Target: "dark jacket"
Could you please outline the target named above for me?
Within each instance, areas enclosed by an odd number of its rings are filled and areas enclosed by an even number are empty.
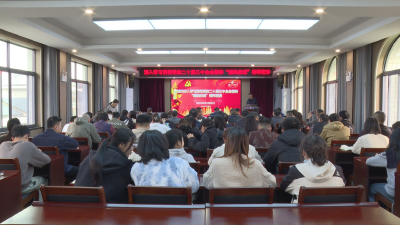
[[[344,120],[339,121],[343,123],[342,124],[350,129],[350,133],[353,134],[355,129],[354,125],[349,122],[348,119],[344,119]]]
[[[219,142],[218,139],[218,130],[214,127],[208,127],[204,132],[201,137],[200,141],[199,141],[195,138],[189,138],[188,140],[189,144],[188,147],[196,151],[202,152],[206,152],[208,148],[209,149],[213,149],[217,147]]]
[[[93,179],[91,172],[90,166],[90,162],[92,158],[97,152],[97,150],[91,150],[89,155],[80,165],[79,172],[76,179],[75,186],[93,187],[104,186],[107,203],[128,203],[128,197],[127,188],[128,184],[134,184],[130,176],[130,172],[132,167],[134,163],[118,148],[114,146],[108,146],[106,150],[105,156],[103,159],[101,174],[102,178],[101,181],[96,184]]]
[[[235,124],[235,127],[240,127],[244,129],[245,119],[246,118],[242,118],[238,120],[237,120]]]
[[[270,173],[277,173],[277,168],[279,161],[284,162],[301,162],[299,150],[299,146],[302,141],[305,137],[304,133],[297,129],[289,129],[291,130],[286,130],[281,134],[278,137],[271,145],[268,151],[263,160],[264,160],[266,168]]]
[[[381,128],[382,135],[387,136],[389,139],[392,133],[392,130],[388,127],[382,124],[380,124],[380,128]]]
[[[180,130],[183,132],[184,142],[184,147],[188,147],[189,144],[188,140],[187,135],[191,133],[192,134],[193,134],[196,139],[199,140],[200,140],[202,135],[200,131],[196,128],[194,128],[186,126],[180,126],[179,129]]]
[[[37,135],[32,139],[32,143],[37,146],[57,146],[59,149],[59,153],[64,156],[64,171],[67,172],[72,168],[72,166],[68,164],[68,150],[76,149],[80,146],[79,145],[78,141],[72,138],[60,133],[56,133],[54,129],[47,129],[42,133]]]
[[[282,124],[282,123],[285,118],[280,116],[276,117],[278,116],[275,116],[271,118],[271,124],[274,129],[275,127],[275,125],[278,124]]]
[[[328,122],[325,122],[321,121],[323,122],[318,122],[313,125],[309,133],[312,133],[321,134],[324,126],[328,124]]]
[[[112,125],[108,123],[103,120],[101,120],[99,121],[94,123],[94,127],[95,126],[98,133],[108,132],[110,135],[111,136],[115,131],[115,130]]]
[[[134,124],[132,119],[127,117],[126,115],[121,115],[120,120],[121,121],[123,121],[128,128],[132,130],[133,128],[134,130],[136,126],[134,125],[136,124]]]
[[[258,102],[256,98],[250,99],[250,97],[247,101],[247,104],[252,104],[257,105],[258,103]]]
[[[233,124],[240,119],[241,119],[241,116],[239,115],[234,114],[236,115],[230,115],[228,118],[228,122],[229,124]]]
[[[165,125],[170,128],[172,129],[176,129],[177,128],[176,124],[172,121],[170,120],[166,120],[164,124]]]

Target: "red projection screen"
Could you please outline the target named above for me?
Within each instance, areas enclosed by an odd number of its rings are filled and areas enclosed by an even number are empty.
[[[171,79],[171,107],[173,110],[177,110],[180,117],[187,115],[190,109],[200,107],[203,109],[204,115],[208,115],[213,112],[214,108],[217,107],[229,115],[230,109],[235,108],[241,108],[241,80],[225,80],[185,79]]]

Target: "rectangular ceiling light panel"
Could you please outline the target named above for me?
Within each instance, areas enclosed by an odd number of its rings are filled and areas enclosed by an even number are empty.
[[[307,30],[319,21],[319,19],[264,19],[258,28],[258,29],[263,30],[261,29],[276,30]]]
[[[277,51],[241,51],[240,54],[273,54]]]
[[[150,22],[147,20],[111,20],[109,21],[92,21],[106,31],[126,30],[152,30],[154,29]]]
[[[238,54],[241,52],[239,51],[206,51],[206,54]]]
[[[170,51],[172,55],[173,54],[205,54],[205,51]]]
[[[171,54],[170,51],[136,51],[137,54]]]
[[[205,19],[153,19],[148,21],[153,25],[154,29],[178,29],[176,30],[184,29],[205,29]]]
[[[262,21],[262,19],[206,19],[206,29],[257,29],[260,24]]]

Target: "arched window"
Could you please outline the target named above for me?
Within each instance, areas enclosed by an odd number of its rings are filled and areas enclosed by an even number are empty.
[[[400,59],[400,37],[394,43],[389,51],[385,61],[382,92],[382,110],[387,114],[387,118],[386,125],[391,127],[393,123],[400,120],[399,97],[400,91],[399,93]]]
[[[297,91],[297,111],[303,113],[303,69],[300,70],[298,78],[296,82],[297,82],[296,93]]]
[[[332,113],[336,113],[337,111],[337,86],[338,88],[337,79],[337,58],[335,57],[332,61],[328,71],[328,74],[326,86],[326,112],[328,116]]]

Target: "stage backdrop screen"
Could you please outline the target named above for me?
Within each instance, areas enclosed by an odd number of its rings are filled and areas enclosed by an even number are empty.
[[[171,79],[171,108],[177,110],[180,116],[186,116],[191,108],[201,107],[203,109],[204,115],[210,115],[216,106],[229,115],[230,109],[235,108],[241,108],[241,80],[227,80],[189,79]]]

